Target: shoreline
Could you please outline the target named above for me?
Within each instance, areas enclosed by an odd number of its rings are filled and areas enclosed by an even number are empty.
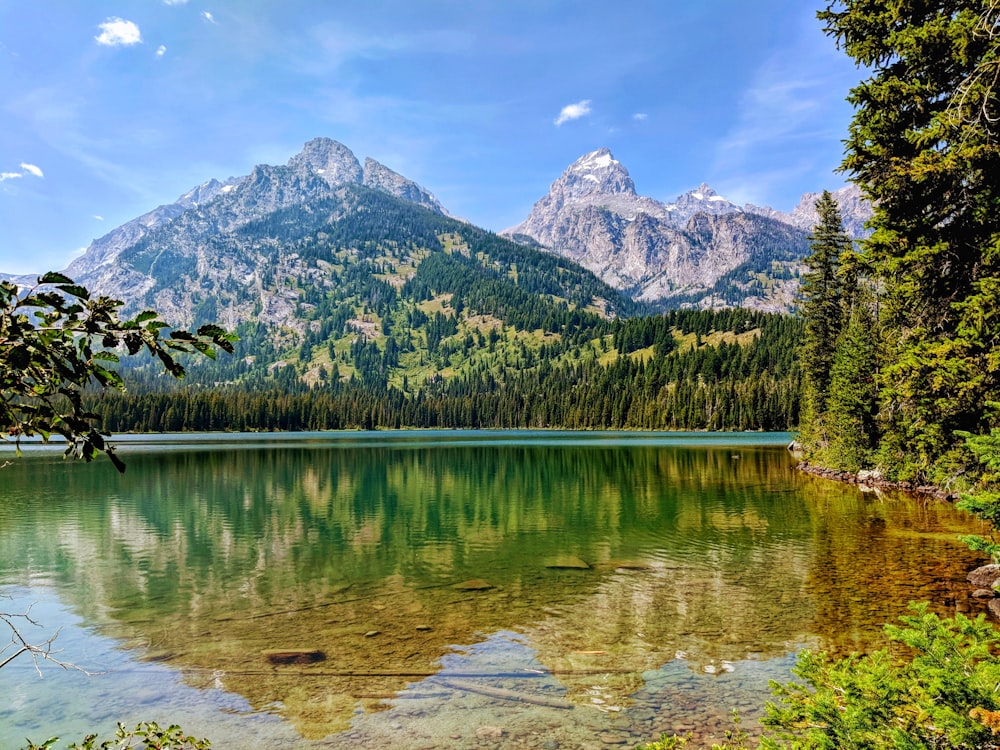
[[[856,473],[835,470],[811,464],[807,461],[801,459],[795,468],[802,472],[823,478],[876,489],[903,491],[913,494],[926,496],[952,503],[959,499],[959,493],[949,492],[933,485],[917,485],[907,481],[897,482],[886,479],[876,470],[862,470]]]

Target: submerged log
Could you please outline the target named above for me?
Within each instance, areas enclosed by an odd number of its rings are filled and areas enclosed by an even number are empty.
[[[493,589],[495,586],[482,579],[472,579],[459,583],[455,584],[451,587],[458,590],[471,591],[481,591]]]
[[[561,699],[538,695],[522,693],[512,690],[490,686],[452,678],[439,678],[437,682],[455,690],[470,692],[489,697],[541,706],[568,710],[574,708],[573,704]]]

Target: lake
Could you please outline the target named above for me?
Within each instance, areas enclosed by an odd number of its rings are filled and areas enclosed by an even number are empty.
[[[964,578],[983,559],[965,549],[957,536],[982,530],[971,517],[940,501],[873,492],[800,474],[786,449],[788,434],[678,434],[538,432],[404,431],[394,432],[123,437],[118,444],[129,471],[120,477],[106,460],[89,465],[63,461],[58,450],[32,446],[0,472],[0,595],[0,612],[30,612],[37,626],[21,621],[25,634],[39,642],[58,630],[59,657],[86,669],[90,675],[42,664],[40,677],[24,655],[0,671],[0,747],[22,747],[25,738],[80,740],[88,730],[111,734],[117,721],[176,723],[220,748],[582,748],[636,745],[670,730],[720,738],[737,708],[751,729],[769,694],[768,679],[787,680],[797,652],[806,646],[843,654],[881,645],[883,624],[905,614],[910,600],[930,600],[941,614],[982,612]]]

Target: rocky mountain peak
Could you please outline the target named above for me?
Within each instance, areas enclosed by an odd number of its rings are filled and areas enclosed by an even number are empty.
[[[615,159],[608,148],[602,148],[584,155],[574,162],[552,186],[552,192],[558,190],[564,193],[567,199],[576,199],[595,194],[632,196],[636,194],[634,184],[626,168]]]
[[[231,177],[223,182],[213,178],[193,188],[182,195],[175,201],[176,205],[186,208],[191,208],[206,204],[220,194],[232,192],[244,178],[240,177]]]
[[[200,184],[180,196],[174,203],[161,206],[119,227],[92,242],[85,253],[74,260],[67,270],[71,277],[118,296],[126,296],[128,284],[141,282],[132,277],[123,281],[114,277],[120,255],[155,232],[176,235],[195,248],[213,234],[225,233],[277,210],[333,197],[342,186],[361,183],[403,199],[414,202],[443,214],[448,214],[430,192],[373,160],[368,159],[364,170],[353,152],[343,144],[329,138],[319,137],[306,142],[301,152],[292,157],[285,166],[256,165],[249,175],[220,181],[214,178]]]
[[[673,203],[667,206],[676,214],[676,218],[683,222],[698,213],[718,215],[743,211],[739,207],[720,195],[706,183],[702,183],[698,188],[687,192],[678,197]]]
[[[340,142],[324,137],[318,137],[307,142],[300,153],[292,157],[287,166],[297,171],[309,171],[321,176],[331,185],[354,183],[361,183],[363,178],[362,168],[357,158],[351,150]]]

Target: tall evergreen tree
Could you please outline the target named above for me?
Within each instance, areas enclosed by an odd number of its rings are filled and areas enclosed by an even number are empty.
[[[869,77],[852,90],[849,99],[855,108],[843,167],[874,203],[873,234],[863,251],[880,284],[880,321],[884,330],[886,359],[880,382],[881,411],[885,418],[881,464],[901,478],[945,478],[956,469],[951,462],[965,460],[957,432],[985,433],[990,427],[985,404],[1000,397],[1000,89],[1000,5],[994,0],[939,0],[891,3],[868,0],[836,0],[819,13],[828,33],[862,67],[870,71]]]
[[[876,419],[877,407],[877,390],[875,379],[878,369],[874,319],[867,304],[855,304],[847,324],[839,337],[831,369],[830,392],[824,422],[829,443],[824,462],[833,464],[840,469],[855,472],[872,464],[872,453],[878,438]]]
[[[799,306],[806,323],[802,351],[803,391],[803,409],[802,440],[810,451],[824,448],[829,443],[824,424],[837,341],[844,326],[845,316],[842,299],[842,280],[839,273],[841,256],[851,250],[852,242],[844,231],[839,207],[830,192],[824,191],[816,204],[818,222],[813,231],[811,246],[813,252],[804,260],[809,269],[802,279]]]

